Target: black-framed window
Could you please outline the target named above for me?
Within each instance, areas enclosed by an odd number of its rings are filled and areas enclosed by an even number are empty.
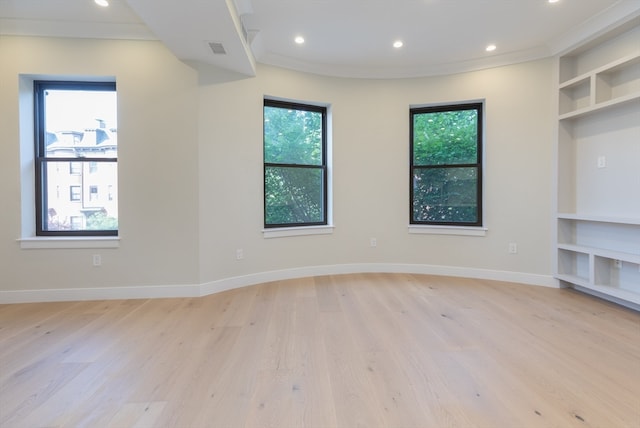
[[[117,124],[117,95],[115,82],[55,81],[34,81],[35,154],[36,236],[114,236],[118,234],[118,213],[117,196],[98,204],[92,189],[99,185],[117,188],[117,163],[118,159]],[[95,173],[89,186],[87,176],[99,164],[106,165],[97,178]],[[69,200],[57,197],[61,186],[70,188]]]
[[[464,226],[482,226],[482,173],[483,102],[410,108],[410,224]]]
[[[264,151],[264,228],[323,225],[327,225],[327,107],[265,99],[263,109],[264,131],[263,137]]]

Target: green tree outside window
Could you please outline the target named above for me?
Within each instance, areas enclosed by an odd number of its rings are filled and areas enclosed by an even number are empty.
[[[411,124],[411,224],[453,225],[476,226],[482,225],[482,182],[481,160],[482,146],[482,103],[416,108],[410,110]]]
[[[269,100],[264,100],[264,217],[265,227],[278,227],[316,225],[327,225],[326,200],[327,196],[326,189],[326,108],[315,106]]]

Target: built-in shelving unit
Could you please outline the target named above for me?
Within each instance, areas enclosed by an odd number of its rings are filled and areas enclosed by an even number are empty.
[[[558,57],[558,129],[557,152],[556,278],[565,286],[571,286],[640,310],[640,18],[636,17],[620,27]]]

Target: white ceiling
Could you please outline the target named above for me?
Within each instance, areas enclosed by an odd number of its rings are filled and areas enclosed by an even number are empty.
[[[0,0],[0,35],[29,35],[40,36],[160,40],[181,60],[215,65],[247,75],[255,75],[255,63],[259,62],[321,74],[350,77],[382,78],[423,76],[472,70],[550,56],[570,47],[580,40],[594,36],[614,25],[640,17],[640,0],[560,0],[553,5],[543,0],[111,0],[109,8],[100,8],[91,0]],[[213,55],[208,42],[221,43],[226,51],[224,55]],[[306,43],[297,46],[293,40],[296,35],[304,36]],[[488,43],[496,43],[497,49],[490,54],[484,50]],[[392,48],[392,43],[399,39],[405,43],[401,49]]]

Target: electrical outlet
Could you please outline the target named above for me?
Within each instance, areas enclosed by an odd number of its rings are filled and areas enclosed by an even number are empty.
[[[238,260],[242,260],[244,257],[243,249],[237,249],[236,252],[236,259]]]
[[[101,255],[99,254],[94,254],[92,257],[92,263],[94,267],[102,266],[101,265]]]
[[[599,156],[597,159],[597,167],[600,168],[605,168],[606,166],[606,157],[604,156]]]
[[[617,259],[615,260],[614,261],[614,267],[617,269],[621,269],[622,267],[622,261]]]
[[[377,247],[377,239],[375,238],[370,238],[370,246],[373,247]]]
[[[511,254],[516,254],[517,252],[517,243],[509,243],[508,248],[508,253]]]

